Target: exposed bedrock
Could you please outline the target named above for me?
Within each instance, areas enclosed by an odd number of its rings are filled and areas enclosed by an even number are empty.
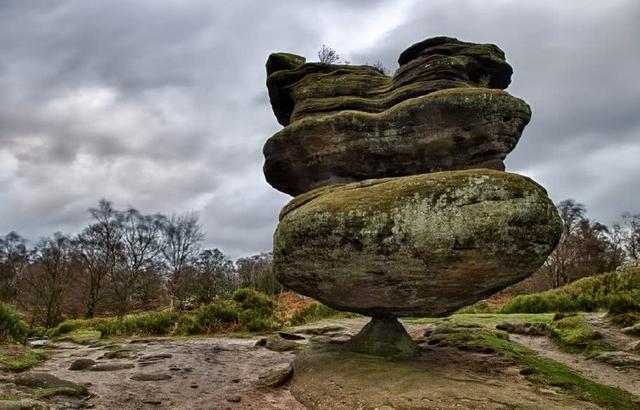
[[[474,44],[447,37],[435,37],[416,43],[402,53],[398,61],[400,66],[393,76],[388,76],[372,66],[362,65],[340,65],[317,63],[305,63],[305,57],[287,53],[275,53],[270,55],[266,65],[268,90],[273,110],[279,122],[285,126],[301,118],[346,110],[369,112],[381,112],[402,101],[443,89],[466,87],[507,88],[513,69],[506,63],[504,53],[494,44]]]
[[[356,312],[376,317],[417,316],[443,316],[486,297],[530,275],[540,266],[557,243],[561,232],[561,221],[553,204],[543,188],[528,178],[520,175],[484,169],[451,171],[366,181],[320,188],[294,198],[282,211],[279,225],[274,236],[274,270],[279,280],[293,290],[312,297],[337,309]]]
[[[406,100],[379,114],[350,110],[295,121],[271,137],[264,146],[265,163],[264,170],[267,181],[277,189],[292,195],[297,195],[322,185],[376,178],[410,175],[445,170],[480,168],[504,169],[503,160],[516,145],[531,114],[529,105],[501,90],[482,88],[453,88]]]

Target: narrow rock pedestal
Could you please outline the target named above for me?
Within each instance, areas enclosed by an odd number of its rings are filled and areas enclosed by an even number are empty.
[[[371,321],[356,335],[344,345],[346,349],[355,352],[390,358],[405,358],[413,356],[418,352],[418,347],[397,319],[392,317],[373,317]]]

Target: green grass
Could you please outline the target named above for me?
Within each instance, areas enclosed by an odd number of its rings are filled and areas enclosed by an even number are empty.
[[[28,348],[21,345],[5,344],[0,346],[0,367],[1,367],[7,370],[17,372],[24,371],[41,363],[47,359],[46,355]]]
[[[612,272],[581,279],[559,288],[535,294],[517,296],[509,302],[502,308],[501,313],[530,313],[611,310],[631,309],[640,310],[640,267],[631,267],[622,272]]]
[[[20,397],[16,395],[6,394],[0,394],[0,401],[4,400],[5,401],[15,401],[20,400]]]
[[[294,312],[289,321],[289,325],[295,326],[330,318],[346,318],[355,316],[355,314],[339,311],[331,308],[319,302],[313,302]]]
[[[607,350],[613,349],[602,340],[601,334],[580,315],[574,316],[569,316],[552,323],[550,327],[552,339],[564,350],[572,352],[582,352],[586,354],[590,354],[596,351]]]
[[[531,323],[551,323],[554,315],[551,313],[538,314],[522,313],[514,314],[496,313],[482,314],[466,313],[458,313],[449,317],[453,323],[473,323],[492,327],[506,321],[512,322]],[[412,324],[422,324],[437,323],[443,320],[440,318],[408,318],[402,320],[403,323]]]
[[[560,389],[564,393],[609,409],[626,409],[637,408],[637,404],[632,396],[624,390],[607,386],[591,381],[580,376],[567,366],[546,358],[541,357],[529,349],[516,343],[509,341],[506,333],[496,330],[485,328],[472,329],[468,328],[457,328],[453,325],[446,325],[438,327],[428,339],[430,343],[438,343],[443,341],[459,348],[498,353],[513,360],[523,368],[522,373],[527,379],[536,384]]]
[[[28,327],[23,323],[14,307],[6,303],[0,302],[0,342],[12,341],[23,342],[28,333]]]
[[[121,318],[107,317],[84,320],[67,320],[47,332],[47,336],[59,340],[68,340],[76,343],[89,344],[100,338],[123,336],[180,336],[240,331],[262,332],[281,328],[282,324],[276,319],[276,302],[274,298],[256,291],[248,289],[239,289],[233,296],[231,300],[217,300],[205,306],[195,313],[166,311],[127,315]]]
[[[102,337],[102,333],[98,330],[83,328],[79,328],[63,334],[63,336],[58,337],[57,340],[70,342],[74,343],[87,345],[92,344],[98,341]]]
[[[81,396],[86,394],[79,389],[71,387],[53,387],[49,388],[41,388],[35,389],[34,394],[35,399],[41,399],[56,396],[62,395],[67,396]]]

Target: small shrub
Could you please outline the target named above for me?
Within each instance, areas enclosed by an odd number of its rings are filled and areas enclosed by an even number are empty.
[[[232,296],[232,300],[237,301],[242,309],[249,309],[267,313],[273,313],[276,307],[276,301],[271,297],[265,294],[255,290],[246,288],[238,289]]]
[[[637,300],[629,295],[623,294],[621,295],[615,295],[611,297],[608,303],[608,310],[609,314],[614,315],[627,313],[632,312],[640,312],[640,300]]]
[[[275,320],[275,316],[264,316],[253,310],[245,310],[240,313],[239,318],[240,324],[247,328],[247,330],[252,331],[266,331],[275,330],[280,328],[280,324]]]
[[[324,64],[332,64],[337,62],[340,58],[339,54],[333,49],[323,44],[321,48],[317,53],[319,61]]]
[[[0,302],[0,341],[17,341],[22,342],[28,334],[28,327],[23,323],[14,307],[6,303]]]
[[[290,320],[290,325],[299,325],[311,322],[333,317],[346,316],[347,314],[331,308],[319,302],[314,302],[294,312]]]
[[[239,314],[237,305],[231,302],[225,301],[215,301],[203,307],[195,316],[192,327],[189,332],[192,333],[209,333],[217,330],[224,325],[236,324],[239,323]]]
[[[60,336],[82,328],[86,321],[84,320],[65,320],[57,325],[57,326],[47,331],[46,335],[50,337],[58,337]]]

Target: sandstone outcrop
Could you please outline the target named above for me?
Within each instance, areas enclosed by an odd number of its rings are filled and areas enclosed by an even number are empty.
[[[304,63],[304,58],[282,53],[272,54],[267,64],[269,93],[274,112],[280,123],[287,126],[268,140],[264,148],[265,161],[264,170],[268,182],[277,189],[292,195],[297,195],[319,186],[335,183],[447,170],[478,168],[504,169],[503,159],[515,146],[532,113],[525,102],[502,91],[509,83],[512,70],[504,59],[504,55],[496,46],[465,43],[451,38],[441,37],[416,44],[403,53],[399,61],[401,66],[391,78],[368,66],[340,66],[317,63]]]
[[[267,61],[267,85],[274,114],[284,128],[272,136],[264,146],[266,180],[278,190],[297,196],[282,210],[274,239],[274,270],[279,280],[286,286],[337,309],[373,316],[371,324],[344,346],[354,351],[387,356],[409,356],[417,349],[395,317],[405,316],[442,316],[484,298],[530,275],[541,265],[558,242],[561,231],[560,217],[544,189],[527,177],[504,172],[504,159],[515,147],[532,113],[527,103],[505,92],[513,71],[496,45],[469,43],[446,37],[437,37],[414,44],[399,56],[399,67],[391,77],[372,67],[307,63],[303,57],[285,53],[272,54]]]

